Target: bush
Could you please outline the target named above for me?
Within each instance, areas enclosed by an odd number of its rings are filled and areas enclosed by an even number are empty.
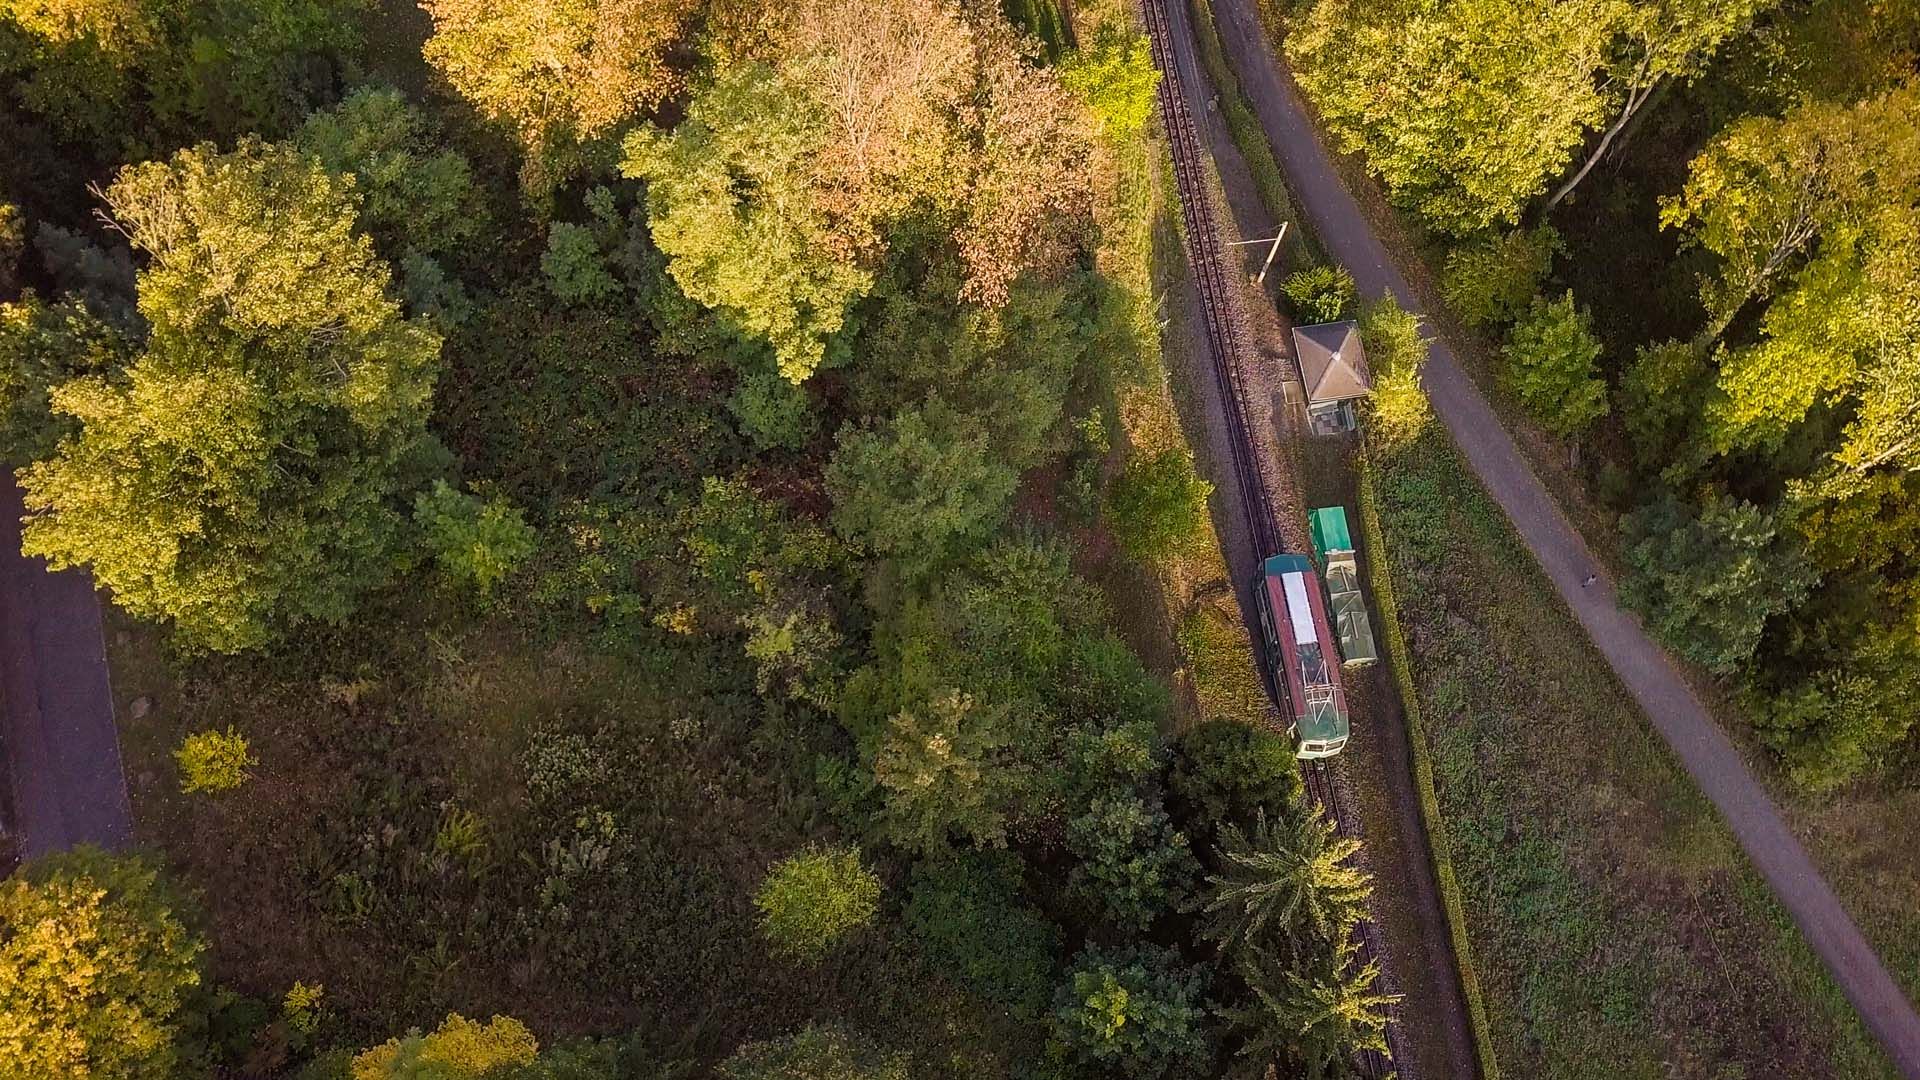
[[[1460,244],[1448,253],[1441,279],[1441,291],[1449,309],[1472,326],[1512,322],[1523,314],[1550,270],[1554,256],[1563,247],[1558,233],[1551,226],[1543,225],[1533,229],[1515,229]]]
[[[501,496],[484,501],[437,480],[432,490],[415,497],[414,522],[425,533],[425,544],[444,576],[454,586],[482,604],[490,602],[497,587],[535,551],[538,536],[525,522],[521,512]]]
[[[1420,382],[1420,374],[1430,352],[1429,342],[1421,335],[1419,317],[1401,309],[1391,295],[1364,307],[1358,320],[1373,379],[1373,388],[1367,408],[1369,431],[1377,445],[1389,450],[1411,444],[1423,433],[1432,420],[1431,404]]]
[[[1280,290],[1288,300],[1296,320],[1304,325],[1332,322],[1349,317],[1358,302],[1357,288],[1350,273],[1343,268],[1330,266],[1316,266],[1291,274],[1280,283]]]
[[[181,774],[181,789],[183,793],[227,791],[241,786],[248,777],[248,769],[257,764],[246,739],[230,727],[226,732],[208,731],[187,735],[173,754]]]
[[[555,297],[567,304],[590,303],[608,298],[619,292],[620,284],[606,269],[599,242],[590,228],[565,222],[556,222],[550,227],[548,247],[540,262]]]
[[[1201,825],[1210,831],[1224,824],[1251,825],[1262,811],[1275,816],[1294,803],[1302,787],[1294,751],[1287,739],[1268,729],[1233,720],[1211,720],[1184,733],[1177,744],[1169,781],[1182,822]]]
[[[1571,290],[1556,301],[1538,297],[1513,330],[1503,353],[1506,384],[1545,427],[1564,438],[1578,433],[1608,411],[1605,383],[1595,375],[1595,363],[1603,348],[1591,331],[1589,313],[1576,307]]]
[[[1196,474],[1190,453],[1183,447],[1175,447],[1147,457],[1134,459],[1114,482],[1108,496],[1108,516],[1116,539],[1130,555],[1143,561],[1156,561],[1181,552],[1201,532],[1207,513],[1207,501],[1214,488]]]
[[[1183,967],[1173,949],[1144,945],[1120,949],[1089,948],[1078,956],[1068,979],[1057,993],[1047,1054],[1056,1061],[1071,1062],[1101,1074],[1137,1080],[1208,1075],[1214,1051],[1204,1030],[1206,1010],[1202,1001],[1206,978],[1200,969]]]
[[[1052,987],[1059,935],[1055,927],[1020,897],[1019,858],[1004,852],[970,854],[953,859],[921,864],[915,868],[911,895],[904,912],[905,923],[924,946],[931,961],[983,997],[1011,1009],[1023,1019],[1035,1019],[1046,1006]]]
[[[865,1040],[835,1028],[810,1026],[786,1038],[745,1044],[719,1066],[718,1073],[725,1080],[909,1080],[911,1073],[906,1055],[882,1051]]]
[[[537,1040],[520,1020],[496,1015],[485,1025],[451,1013],[437,1030],[424,1035],[415,1031],[354,1056],[351,1066],[351,1080],[491,1080],[535,1063],[538,1051]]]
[[[1711,383],[1713,369],[1699,350],[1685,342],[1669,341],[1641,347],[1620,380],[1619,393],[1623,422],[1640,466],[1650,471],[1668,466],[1676,456],[1674,450],[1687,435],[1691,420],[1699,414],[1704,395]]]
[[[799,449],[816,430],[817,420],[807,391],[774,371],[766,370],[745,374],[728,400],[728,407],[739,423],[741,431],[751,439],[756,449],[764,450],[774,448]]]
[[[11,1080],[67,1080],[88,1075],[119,1080],[173,1080],[184,1068],[176,1042],[189,1021],[186,1004],[201,982],[200,960],[205,943],[182,923],[175,898],[161,881],[156,865],[144,858],[115,856],[89,846],[29,862],[0,885],[0,1054]]]
[[[761,913],[761,928],[776,953],[810,962],[818,960],[855,930],[874,921],[882,888],[878,877],[863,865],[857,850],[851,847],[835,849],[809,848],[774,865],[754,898]]]
[[[1152,60],[1147,38],[1130,28],[1107,28],[1092,45],[1075,50],[1059,68],[1061,83],[1084,101],[1097,120],[1100,135],[1116,145],[1127,145],[1144,131],[1154,112],[1160,74]]]

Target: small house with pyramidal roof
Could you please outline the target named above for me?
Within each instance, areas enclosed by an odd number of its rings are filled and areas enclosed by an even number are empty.
[[[1292,336],[1312,427],[1316,433],[1339,433],[1353,430],[1356,422],[1354,402],[1371,393],[1371,377],[1357,322],[1347,321],[1294,327]]]

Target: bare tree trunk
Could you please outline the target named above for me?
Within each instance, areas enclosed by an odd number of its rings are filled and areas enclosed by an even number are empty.
[[[1589,174],[1607,152],[1611,144],[1650,98],[1652,88],[1637,93],[1630,91],[1625,105],[1620,114],[1604,133],[1601,139],[1579,170],[1556,190],[1545,203],[1540,212],[1543,218],[1572,192]]]
[[[1605,152],[1605,156],[1616,158],[1623,153],[1635,134],[1642,128],[1647,118],[1657,112],[1656,107],[1660,100],[1667,95],[1675,84],[1675,80],[1670,78],[1660,81],[1635,112],[1633,117],[1615,140],[1611,148]]]

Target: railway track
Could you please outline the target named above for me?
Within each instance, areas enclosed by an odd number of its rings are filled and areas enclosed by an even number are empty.
[[[1281,552],[1283,537],[1300,531],[1283,529],[1259,461],[1248,421],[1247,398],[1238,362],[1244,345],[1210,194],[1207,163],[1181,81],[1164,0],[1141,0],[1154,60],[1163,75],[1157,96],[1172,156],[1186,236],[1187,252],[1201,304],[1210,362],[1224,403],[1237,488],[1258,557]],[[1319,761],[1305,768],[1306,790],[1333,822],[1342,836],[1359,837],[1359,822],[1331,765]],[[1390,1009],[1385,1032],[1388,1054],[1367,1050],[1355,1053],[1354,1063],[1363,1077],[1413,1079],[1400,1046],[1398,1017]],[[1364,918],[1353,930],[1360,964],[1378,963],[1380,972],[1377,988],[1388,993],[1398,992],[1383,953],[1377,922]],[[1284,508],[1304,524],[1304,506]],[[1270,721],[1280,727],[1277,711]]]

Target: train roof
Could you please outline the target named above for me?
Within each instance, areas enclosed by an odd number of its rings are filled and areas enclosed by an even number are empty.
[[[1336,506],[1313,509],[1309,515],[1310,528],[1316,553],[1324,561],[1330,552],[1349,552],[1354,550],[1344,506]]]
[[[1279,662],[1300,739],[1307,741],[1338,739],[1347,736],[1349,724],[1344,691],[1338,680],[1339,664],[1323,593],[1311,562],[1302,554],[1280,554],[1264,560],[1262,585],[1279,644]]]

